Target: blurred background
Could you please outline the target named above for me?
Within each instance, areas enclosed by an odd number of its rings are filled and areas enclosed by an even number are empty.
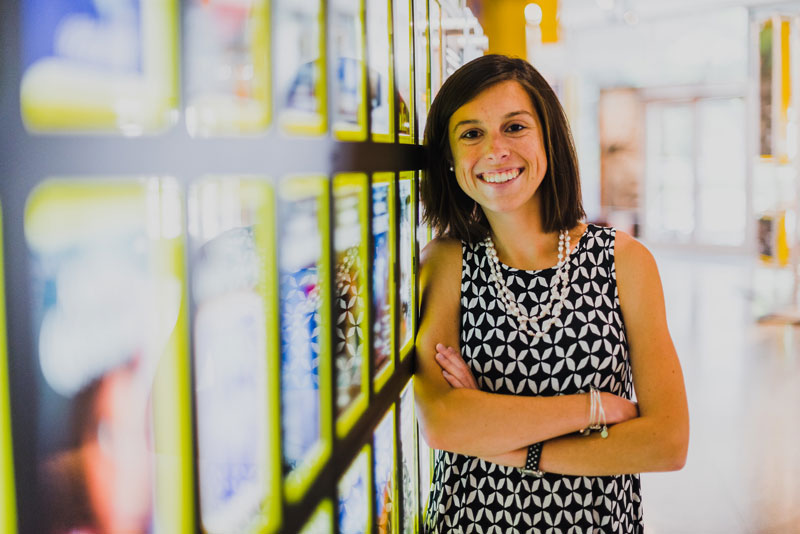
[[[689,458],[682,472],[642,475],[647,533],[800,533],[800,242],[797,213],[800,196],[800,1],[739,0],[21,0],[0,5],[0,204],[2,215],[0,310],[0,531],[8,534],[193,533],[419,533],[434,455],[417,432],[412,393],[420,250],[432,236],[420,221],[417,189],[425,161],[422,139],[427,111],[442,82],[462,64],[486,52],[525,57],[552,83],[569,117],[578,150],[587,220],[631,232],[654,252],[660,268],[672,334],[685,372],[692,426]]]

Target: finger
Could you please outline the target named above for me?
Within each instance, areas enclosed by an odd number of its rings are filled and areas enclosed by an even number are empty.
[[[455,388],[464,388],[463,383],[455,376],[443,369],[442,373],[444,377],[451,386]]]
[[[449,373],[462,379],[465,374],[469,371],[464,361],[460,359],[454,359],[443,353],[437,353],[436,358],[437,362],[443,370],[449,371]]]

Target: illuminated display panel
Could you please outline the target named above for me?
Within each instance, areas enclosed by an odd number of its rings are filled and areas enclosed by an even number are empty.
[[[395,413],[394,405],[384,416],[375,431],[373,439],[374,447],[374,453],[375,513],[377,534],[395,534],[397,526],[397,486],[395,478],[395,463],[396,459],[395,446],[395,424],[394,417]]]
[[[282,44],[279,53],[275,54],[275,79],[279,111],[279,122],[283,129],[291,134],[306,135],[320,135],[326,132],[327,125],[325,33],[323,23],[323,12],[321,0],[275,0],[272,4],[274,42]]]
[[[398,122],[397,129],[401,143],[414,143],[414,113],[412,57],[413,53],[412,45],[411,0],[395,0],[393,4],[394,10],[393,14],[394,56],[396,76],[398,115]]]
[[[399,531],[403,534],[416,534],[418,530],[418,476],[416,442],[416,437],[415,433],[416,423],[414,411],[413,377],[401,393],[399,407],[400,436],[399,447],[401,477],[402,508],[400,513],[402,521]]]
[[[347,470],[337,484],[338,494],[338,505],[337,520],[340,534],[363,534],[372,532],[372,518],[370,513],[369,466],[370,446],[366,445]]]
[[[209,534],[236,532],[274,532],[280,520],[280,480],[278,448],[275,437],[279,434],[275,339],[278,335],[273,322],[266,319],[277,315],[274,299],[275,271],[268,261],[274,254],[274,230],[270,215],[275,212],[272,189],[265,180],[252,177],[208,177],[192,186],[189,196],[189,228],[193,274],[192,290],[194,309],[193,333],[200,514],[203,531]]]
[[[372,256],[373,260],[372,279],[372,293],[374,317],[372,319],[373,353],[375,380],[375,389],[379,390],[386,381],[394,368],[394,316],[395,312],[394,281],[394,227],[392,223],[394,214],[394,173],[377,173],[373,176],[372,195]]]
[[[329,315],[330,292],[327,284],[329,255],[327,234],[328,214],[327,179],[323,177],[294,177],[282,182],[279,187],[278,218],[278,261],[280,294],[281,384],[281,419],[284,469],[287,473],[286,494],[289,500],[298,500],[313,480],[330,451],[331,436],[326,434],[331,413],[329,399],[330,368]]]
[[[415,327],[415,308],[414,290],[415,286],[414,271],[415,253],[414,238],[414,232],[416,225],[415,213],[414,171],[400,173],[399,188],[399,264],[399,308],[397,312],[400,318],[399,323],[399,344],[401,357],[405,357],[411,351]]]
[[[332,45],[331,59],[335,64],[336,77],[331,84],[334,107],[332,111],[333,130],[338,139],[349,141],[364,141],[367,137],[366,112],[367,101],[366,94],[366,71],[365,50],[364,0],[334,0],[329,3],[331,21]]]
[[[428,0],[413,0],[414,18],[413,26],[414,30],[414,80],[415,102],[414,107],[417,118],[417,143],[422,145],[428,110],[431,104],[430,97],[430,59],[428,13]]]
[[[390,0],[366,0],[367,26],[367,56],[369,96],[371,119],[371,131],[373,140],[381,142],[394,142],[394,88],[391,40],[391,21]]]
[[[186,91],[187,96],[186,125],[190,134],[200,136],[252,134],[265,130],[270,120],[270,64],[269,17],[267,0],[189,0],[186,7],[185,35]]]
[[[443,59],[441,11],[441,7],[438,0],[429,0],[430,14],[430,20],[429,24],[430,32],[430,53],[431,101],[435,98],[443,82]]]
[[[40,479],[37,502],[24,504],[48,511],[45,532],[58,533],[90,529],[94,531],[168,534],[194,532],[191,425],[185,283],[181,199],[177,184],[169,179],[145,178],[138,180],[48,180],[39,185],[28,199],[25,216],[25,234],[33,265],[33,307],[39,377],[38,451]]]
[[[369,330],[368,287],[367,279],[368,251],[367,243],[369,187],[367,174],[341,174],[334,178],[334,240],[335,284],[333,297],[334,301],[334,352],[337,377],[336,394],[336,422],[337,434],[344,436],[354,422],[363,412],[366,406],[369,380],[367,355]]]
[[[20,90],[21,113],[26,127],[33,132],[69,132],[88,131],[135,135],[160,131],[172,125],[177,118],[178,87],[177,76],[178,7],[176,0],[120,0],[116,2],[90,2],[86,0],[22,0],[22,60],[23,72]]]

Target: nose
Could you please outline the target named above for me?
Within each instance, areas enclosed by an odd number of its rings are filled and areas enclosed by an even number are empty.
[[[506,139],[500,134],[488,135],[488,141],[485,155],[488,161],[492,163],[497,163],[501,162],[509,156],[510,151]]]

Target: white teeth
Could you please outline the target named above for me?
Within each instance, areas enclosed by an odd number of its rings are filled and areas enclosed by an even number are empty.
[[[498,173],[483,173],[482,178],[485,181],[491,183],[503,183],[511,180],[515,178],[519,175],[519,169],[513,169],[515,170],[506,171]]]

